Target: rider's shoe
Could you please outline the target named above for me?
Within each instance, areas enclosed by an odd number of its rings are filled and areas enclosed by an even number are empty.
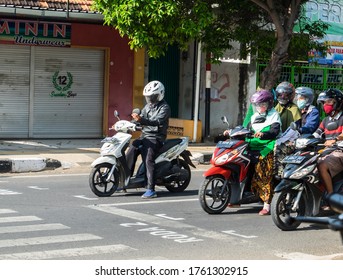
[[[154,190],[148,189],[142,196],[143,200],[144,199],[156,198],[157,196],[156,192]]]
[[[270,204],[266,203],[265,202],[263,208],[259,213],[259,215],[262,216],[266,215],[270,215]]]
[[[260,216],[269,215],[270,215],[270,211],[266,209],[262,209],[259,213]]]

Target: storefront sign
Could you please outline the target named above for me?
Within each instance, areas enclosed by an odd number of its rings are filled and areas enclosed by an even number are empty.
[[[342,32],[343,24],[343,4],[342,0],[320,0],[316,1],[308,1],[306,4],[306,15],[310,22],[320,20],[329,24],[329,27],[326,34],[322,40],[317,40],[326,44],[329,48],[325,57],[321,53],[314,51],[309,52],[309,62],[316,62],[320,64],[333,65],[343,65],[343,36]]]
[[[50,96],[55,97],[74,97],[78,94],[72,92],[71,87],[73,83],[73,76],[70,72],[66,72],[66,76],[58,71],[56,71],[52,77],[52,82],[55,89],[55,90],[50,93]]]
[[[71,29],[71,24],[67,23],[39,22],[41,21],[12,20],[10,19],[0,19],[0,41],[8,43],[23,45],[47,46],[54,47],[65,47],[70,45]]]

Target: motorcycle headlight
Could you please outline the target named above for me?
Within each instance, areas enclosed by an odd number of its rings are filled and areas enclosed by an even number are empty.
[[[214,165],[220,165],[227,161],[228,157],[229,159],[229,153],[228,155],[227,153],[223,155],[216,159],[214,163],[216,164]]]
[[[307,167],[300,170],[298,171],[296,171],[288,178],[293,179],[300,179],[307,175],[308,174],[313,171],[316,165],[315,164],[313,165],[307,166]]]

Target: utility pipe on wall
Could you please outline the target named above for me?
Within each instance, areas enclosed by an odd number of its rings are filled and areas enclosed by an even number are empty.
[[[201,66],[201,41],[198,42],[197,61],[196,81],[195,97],[194,108],[194,121],[193,134],[193,138],[192,142],[196,143],[197,135],[198,118],[199,110],[199,102],[200,90],[200,86]]]

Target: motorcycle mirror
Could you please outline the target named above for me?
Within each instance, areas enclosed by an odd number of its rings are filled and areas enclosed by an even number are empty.
[[[291,122],[290,127],[290,129],[295,130],[297,130],[297,126],[295,122]]]
[[[119,116],[119,112],[116,110],[114,110],[114,116],[119,120],[120,120]]]
[[[337,129],[338,127],[338,123],[336,121],[332,121],[328,123],[327,128],[329,131],[332,131]]]
[[[226,117],[227,116],[222,116],[221,119],[223,122],[224,123],[228,124],[229,125],[228,121]]]

